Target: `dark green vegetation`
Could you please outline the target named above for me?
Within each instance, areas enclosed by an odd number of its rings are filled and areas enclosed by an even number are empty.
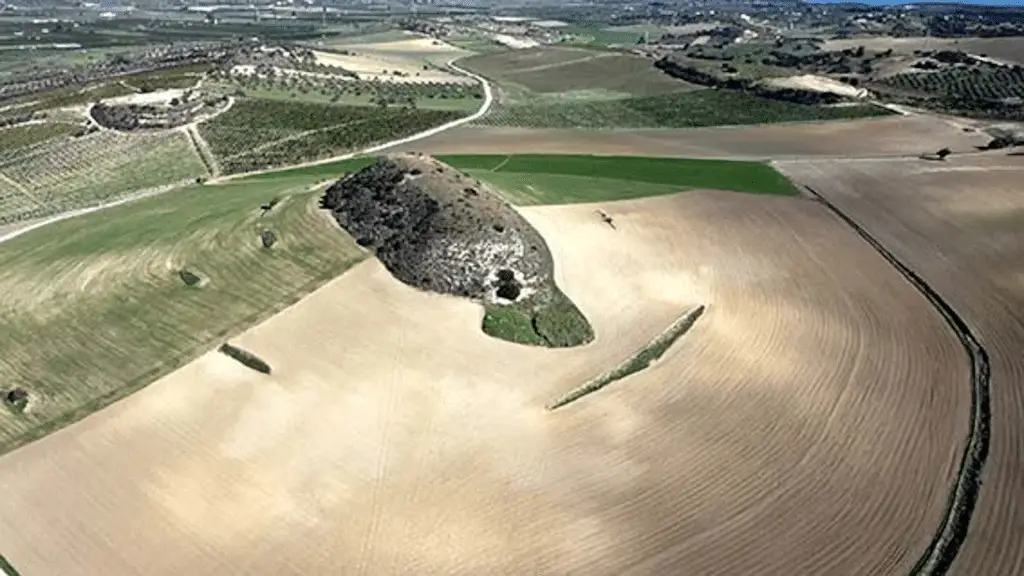
[[[184,284],[191,287],[198,286],[202,283],[202,278],[193,272],[184,268],[178,271],[179,276]]]
[[[557,409],[598,390],[616,381],[620,380],[647,368],[658,359],[682,336],[688,331],[704,312],[705,306],[701,305],[682,316],[663,333],[634,355],[611,371],[606,373],[558,398],[548,406],[549,410]]]
[[[529,155],[439,155],[437,159],[495,187],[513,204],[527,205],[609,201],[673,193],[692,188],[712,189],[764,194],[793,195],[799,193],[788,180],[768,164],[760,162],[677,158],[574,155]],[[312,184],[363,168],[374,161],[374,157],[362,157],[322,165],[279,171],[247,177],[245,181],[283,181]]]
[[[20,576],[19,572],[12,566],[6,558],[0,555],[0,570],[8,576]]]
[[[481,329],[490,336],[519,344],[545,346],[557,348],[578,346],[591,342],[595,336],[589,323],[573,302],[555,286],[540,293],[511,304],[504,305],[492,304],[487,305]]]
[[[251,369],[269,375],[271,372],[271,366],[257,356],[243,349],[234,346],[228,343],[224,343],[218,349],[219,352],[233,359]]]
[[[32,393],[32,409],[17,417],[0,413],[0,452],[6,451],[73,422],[133,392],[290,305],[366,257],[363,251],[316,210],[316,194],[306,182],[282,180],[190,187],[50,225],[0,245],[0,291],[4,312],[0,320],[0,382],[18,382]],[[186,266],[210,281],[200,289],[188,288],[176,272]],[[266,251],[255,238],[267,227],[288,238]],[[282,200],[262,217],[261,205],[274,196]]]
[[[973,63],[931,71],[906,72],[882,79],[876,88],[890,99],[954,113],[959,115],[1016,120],[1024,120],[1024,66],[1001,66],[973,61]]]
[[[559,102],[555,103],[517,104],[501,107],[477,121],[478,124],[498,126],[544,128],[678,128],[806,121],[839,120],[891,115],[891,111],[872,105],[857,105],[832,107],[801,104],[767,99],[740,92],[710,89],[705,89],[648,97],[613,100]]]
[[[201,125],[200,130],[225,173],[235,173],[287,165],[343,153],[381,141],[413,134],[460,117],[458,112],[401,108],[377,108],[252,99],[240,99],[229,111]]]

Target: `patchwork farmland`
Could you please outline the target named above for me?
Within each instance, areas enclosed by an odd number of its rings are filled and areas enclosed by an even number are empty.
[[[726,38],[718,56],[768,53],[801,66],[864,64],[876,56],[728,39],[730,27],[531,23],[493,19],[508,45],[557,42],[528,49],[495,48],[488,23],[467,34],[462,19],[405,21],[417,33],[327,22],[350,15],[308,10],[265,26],[234,21],[247,9],[222,7],[212,14],[176,14],[189,25],[147,28],[113,18],[117,41],[167,34],[239,36],[224,44],[195,42],[175,66],[120,76],[139,58],[164,58],[163,48],[112,48],[99,76],[48,76],[36,93],[0,101],[0,332],[0,575],[35,574],[677,574],[996,575],[1022,572],[1019,448],[1024,336],[1024,207],[1015,188],[1024,173],[1011,125],[939,115],[886,102],[799,103],[754,96],[755,91],[700,88],[657,71],[652,60],[608,45],[636,45],[641,34],[701,46]],[[942,84],[891,74],[896,89],[968,93],[1016,107],[1013,83],[989,80]],[[60,57],[40,49],[45,65],[98,58],[92,47]],[[952,64],[935,78],[978,74]],[[19,73],[0,52],[0,77]],[[97,123],[95,103],[118,108]],[[170,117],[193,105],[210,113]],[[447,124],[473,113],[474,126]]]

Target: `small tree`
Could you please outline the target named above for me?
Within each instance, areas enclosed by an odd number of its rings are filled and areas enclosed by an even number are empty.
[[[948,148],[943,148],[936,152],[936,156],[941,160],[945,160],[947,156],[951,155],[951,150]]]

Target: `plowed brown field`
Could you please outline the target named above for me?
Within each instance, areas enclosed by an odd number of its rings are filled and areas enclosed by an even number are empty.
[[[396,282],[375,260],[362,265],[236,341],[274,366],[273,376],[261,376],[219,355],[208,355],[100,413],[0,459],[0,542],[5,556],[25,574],[524,574],[853,575],[906,574],[941,521],[968,425],[968,363],[958,343],[928,303],[875,252],[816,203],[800,199],[697,192],[646,200],[523,210],[552,246],[558,282],[589,317],[598,335],[593,345],[571,350],[526,348],[488,338],[479,331],[482,310],[465,301],[422,293]],[[542,409],[552,398],[623,361],[695,303],[709,306],[697,324],[656,365],[554,413]],[[594,212],[599,207],[614,217],[618,230],[609,229]]]
[[[592,130],[522,129],[479,127],[461,127],[430,138],[404,145],[400,149],[434,153],[582,153],[663,156],[715,157],[741,159],[795,156],[915,156],[947,147],[956,152],[973,151],[975,145],[984,145],[991,139],[974,133],[966,133],[938,119],[919,116],[903,116],[878,119],[834,122],[781,124],[740,127],[667,130],[653,129]]]
[[[984,483],[965,546],[953,567],[953,573],[963,575],[1024,574],[1024,498],[1024,464],[1021,457],[1024,441],[1024,233],[1024,158],[999,155],[966,159],[952,158],[945,163],[810,162],[781,164],[785,171],[815,188],[862,225],[909,266],[917,271],[970,325],[989,352],[991,363],[991,448],[982,479]]]

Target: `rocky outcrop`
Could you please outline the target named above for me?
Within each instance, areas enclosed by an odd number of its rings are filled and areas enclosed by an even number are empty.
[[[331,211],[338,222],[361,245],[371,250],[396,278],[420,289],[490,301],[522,300],[552,281],[552,258],[540,234],[507,203],[486,186],[433,158],[416,154],[382,156],[375,163],[338,181],[327,190],[321,205]]]

